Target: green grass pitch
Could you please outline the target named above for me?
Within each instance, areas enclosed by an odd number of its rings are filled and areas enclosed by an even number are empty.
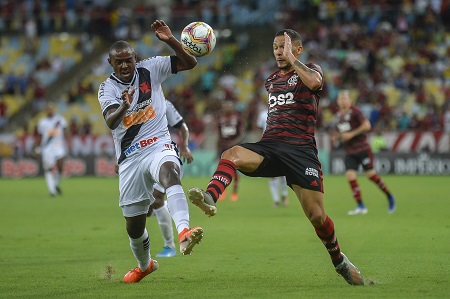
[[[325,208],[335,223],[337,236],[343,251],[361,271],[368,285],[361,287],[350,286],[336,274],[325,249],[301,210],[300,205],[290,190],[289,206],[285,208],[272,208],[267,179],[241,177],[238,202],[219,202],[217,216],[208,218],[189,202],[191,225],[204,227],[204,241],[196,247],[193,255],[159,259],[160,269],[137,284],[129,285],[120,282],[125,273],[137,265],[129,246],[123,219],[118,203],[118,183],[116,178],[69,178],[62,181],[63,196],[50,198],[43,178],[15,180],[0,179],[0,298],[295,298],[450,298],[450,178],[443,176],[383,176],[384,181],[397,197],[397,211],[389,216],[385,196],[364,176],[359,179],[364,200],[370,212],[364,216],[347,216],[347,211],[355,206],[344,176],[325,176]],[[155,218],[151,217],[147,225],[151,238],[151,252],[156,255],[164,244]],[[183,186],[186,190],[194,186],[205,187],[209,178],[183,178]]]

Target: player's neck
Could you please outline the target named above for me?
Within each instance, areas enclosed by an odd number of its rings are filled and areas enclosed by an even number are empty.
[[[284,75],[285,75],[293,71],[295,69],[292,67],[288,69],[280,69],[281,74]]]

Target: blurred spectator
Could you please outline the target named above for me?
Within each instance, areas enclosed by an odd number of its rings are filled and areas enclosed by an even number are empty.
[[[90,135],[92,130],[92,125],[89,119],[87,118],[85,118],[81,126],[80,131],[80,135],[85,136]]]
[[[6,125],[8,121],[7,112],[7,105],[6,103],[0,95],[0,131],[3,130],[4,126]]]
[[[189,147],[192,150],[199,149],[202,145],[205,139],[204,133],[205,131],[205,125],[202,119],[198,117],[196,113],[195,112],[191,114],[186,114],[185,120],[190,130],[190,134]]]
[[[0,66],[0,96],[6,93],[6,80],[4,75],[3,72],[2,68]]]
[[[449,133],[450,133],[450,107],[449,105],[443,115],[443,124],[444,132]]]
[[[68,129],[69,134],[70,136],[74,136],[78,135],[80,130],[79,127],[78,121],[76,117],[72,117],[69,122]]]
[[[387,144],[386,140],[383,136],[382,133],[382,129],[381,129],[378,127],[377,126],[374,130],[375,134],[372,139],[370,145],[374,154],[378,153],[382,151],[386,151],[387,149]]]
[[[216,76],[216,73],[213,68],[210,67],[210,68],[201,75],[201,89],[205,96],[208,96],[212,89],[214,88]]]

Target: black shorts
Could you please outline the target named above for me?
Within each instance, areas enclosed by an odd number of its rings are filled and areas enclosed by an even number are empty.
[[[255,171],[250,173],[241,171],[244,174],[251,177],[271,177],[286,176],[288,186],[292,189],[292,185],[298,185],[303,188],[316,191],[323,192],[323,181],[321,165],[318,159],[317,149],[309,145],[293,145],[279,142],[267,141],[259,141],[255,143],[246,143],[239,145],[245,148],[259,154],[265,158]]]
[[[362,165],[363,169],[366,171],[373,169],[373,155],[371,151],[372,150],[367,150],[354,154],[348,155],[348,153],[345,157],[345,162],[346,170],[354,170],[358,171],[359,167],[359,165]]]

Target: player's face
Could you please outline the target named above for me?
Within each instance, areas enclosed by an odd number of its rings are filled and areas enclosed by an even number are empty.
[[[277,66],[280,70],[289,71],[292,67],[292,65],[283,54],[284,49],[285,39],[284,35],[280,35],[282,36],[276,36],[273,43],[273,51],[276,61]],[[295,57],[299,57],[301,53],[302,49],[302,47],[299,42],[292,41],[292,52]]]
[[[113,68],[114,72],[118,78],[125,82],[131,82],[134,74],[136,61],[136,56],[134,52],[130,49],[125,49],[120,51],[115,52],[111,57],[109,61],[110,64]]]
[[[53,104],[48,104],[46,108],[46,112],[48,117],[52,117],[54,114],[54,108]]]
[[[351,102],[350,97],[348,93],[341,93],[338,95],[337,102],[337,103],[339,107],[341,110],[345,110],[349,108],[351,106]]]

